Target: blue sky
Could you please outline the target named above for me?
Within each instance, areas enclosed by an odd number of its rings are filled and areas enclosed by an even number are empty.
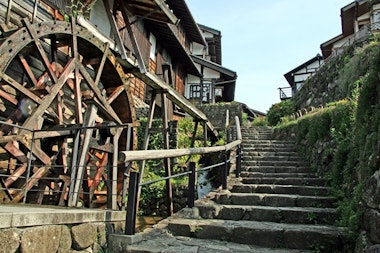
[[[341,33],[340,9],[354,0],[238,0],[234,1],[228,0],[186,0],[196,22],[222,31],[222,48],[223,66],[237,72],[238,78],[234,100],[247,104],[250,108],[264,112],[268,110],[272,104],[280,102],[278,88],[289,86],[283,75],[298,66],[320,53],[320,45]]]

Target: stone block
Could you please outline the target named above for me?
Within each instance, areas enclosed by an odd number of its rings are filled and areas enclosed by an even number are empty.
[[[24,230],[21,236],[21,240],[20,251],[24,253],[47,252],[57,252],[60,244],[61,234],[61,230],[62,230],[61,226],[55,225],[50,226],[43,226],[28,228]]]
[[[87,248],[91,246],[96,242],[97,238],[97,228],[95,224],[89,223],[86,223],[75,226],[72,227],[71,232],[73,243],[72,247],[76,250],[82,250]]]
[[[11,228],[12,229],[8,229],[0,230],[0,252],[3,253],[16,253],[20,245],[20,230]]]
[[[66,226],[64,225],[62,226],[61,227],[61,236],[59,244],[59,248],[57,252],[58,253],[64,253],[68,252],[71,248],[72,242],[70,229]]]

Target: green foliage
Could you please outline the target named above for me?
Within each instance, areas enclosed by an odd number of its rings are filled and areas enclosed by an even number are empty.
[[[165,195],[165,181],[161,181],[142,187],[140,198],[140,204],[139,215],[145,215],[144,210],[153,209],[159,209],[159,203]],[[194,132],[195,124],[191,118],[184,118],[178,121],[177,147],[170,147],[173,148],[190,148],[191,146]],[[149,160],[147,161],[144,169],[143,182],[156,180],[162,177],[166,176],[163,159],[158,159],[156,160]],[[148,147],[149,150],[156,150],[163,149],[162,122],[161,120],[153,120],[151,129],[153,130],[150,136]],[[189,161],[197,162],[195,163],[198,164],[201,157],[200,155],[194,155],[190,156],[186,156],[178,157],[176,160],[172,159],[172,174],[182,173],[184,169]],[[142,150],[146,127],[147,119],[140,119],[140,126],[138,129],[138,148]],[[202,147],[204,142],[203,133],[203,127],[199,123],[195,137],[194,147]],[[188,183],[188,177],[182,177],[178,178],[172,179],[172,184],[178,188]],[[157,203],[155,207],[149,206],[153,203]],[[156,215],[154,213],[149,215]]]
[[[69,19],[69,16],[76,17],[79,15],[80,15],[86,18],[89,18],[91,10],[97,0],[83,1],[85,0],[70,0],[70,5],[66,6],[66,10],[67,12],[64,11],[63,13],[66,21],[70,20]]]
[[[295,110],[295,105],[293,101],[291,100],[287,100],[283,101],[279,102],[281,103],[277,103],[273,105],[272,105],[267,114],[267,119],[268,123],[270,126],[274,126],[280,123],[282,117],[292,114]]]
[[[251,122],[251,126],[268,126],[268,124],[267,117],[257,117]]]
[[[348,55],[341,60],[345,65],[328,64],[325,68],[329,68],[338,78],[334,80],[340,81],[340,87],[346,95],[346,99],[328,104],[324,109],[300,119],[282,121],[286,123],[276,127],[276,131],[288,134],[294,134],[301,150],[310,160],[317,161],[322,158],[323,164],[318,168],[327,167],[324,175],[328,177],[332,192],[339,201],[337,208],[340,218],[337,222],[339,226],[348,226],[350,239],[354,242],[362,225],[362,216],[365,209],[363,202],[362,194],[368,180],[374,172],[380,169],[380,163],[377,157],[380,152],[379,139],[380,127],[380,47],[377,36],[373,41],[359,49],[352,50],[353,53]],[[328,83],[324,83],[320,85],[327,87]],[[323,154],[316,157],[319,153]]]

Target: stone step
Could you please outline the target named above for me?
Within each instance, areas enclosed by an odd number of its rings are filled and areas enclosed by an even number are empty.
[[[245,150],[244,153],[244,155],[250,156],[261,157],[279,157],[277,156],[284,157],[296,157],[304,159],[298,152],[292,151],[277,151],[279,152],[273,151],[274,152],[268,151],[270,152],[263,151]]]
[[[218,204],[229,205],[244,205],[248,206],[253,205],[271,206],[282,207],[309,207],[332,208],[334,207],[335,199],[331,197],[325,196],[311,196],[295,194],[278,194],[256,193],[240,193],[231,192],[227,193],[216,193],[214,196],[213,201]]]
[[[194,238],[174,235],[169,232],[153,231],[149,237],[150,238],[145,238],[140,242],[131,245],[127,245],[118,252],[143,253],[157,253],[161,252],[174,253],[223,253],[231,252],[250,253],[315,253],[315,251],[291,249],[284,249],[278,248],[276,249],[251,245],[222,241],[217,239],[215,240]],[[117,241],[113,245],[109,245],[111,249],[115,249],[119,248],[121,243]]]
[[[325,186],[326,184],[326,179],[318,178],[305,178],[291,177],[287,178],[269,177],[262,177],[264,178],[256,177],[243,177],[243,172],[242,174],[242,183],[247,184],[267,184],[286,185],[290,185],[311,186]]]
[[[296,167],[304,167],[309,166],[309,163],[300,161],[255,161],[250,159],[246,157],[243,157],[242,164],[242,166],[268,166],[287,167],[291,166]]]
[[[268,146],[289,147],[295,147],[295,142],[289,141],[270,140],[256,140],[249,138],[250,139],[242,137],[243,141],[243,145],[246,144],[251,145],[267,147]]]
[[[299,156],[293,155],[282,156],[278,155],[271,155],[273,156],[268,155],[264,156],[260,155],[255,155],[247,154],[245,151],[243,154],[243,159],[247,161],[251,160],[252,161],[274,161],[278,162],[287,161],[293,161],[304,162],[305,160],[305,159]]]
[[[258,172],[269,173],[311,173],[311,171],[310,167],[306,166],[258,166],[249,166],[245,165],[242,161],[242,171]]]
[[[243,151],[244,152],[252,152],[250,151],[257,152],[296,152],[296,148],[291,146],[287,147],[282,146],[278,147],[272,146],[262,146],[260,147],[255,145],[251,145],[244,143],[243,145],[242,143]]]
[[[326,187],[314,186],[305,186],[285,185],[263,184],[236,184],[232,186],[231,192],[238,193],[255,193],[278,194],[289,194],[287,195],[294,194],[308,196],[327,196],[330,190]]]
[[[299,207],[283,207],[261,206],[252,206],[230,205],[218,205],[211,201],[200,201],[195,204],[199,211],[200,216],[205,219],[241,220],[259,221],[263,221],[280,223],[303,224],[317,224],[334,225],[334,224],[338,217],[335,209],[329,208]]]
[[[316,175],[312,173],[290,173],[292,172],[284,173],[273,173],[257,172],[243,171],[240,173],[240,177],[253,178],[316,178]]]
[[[168,230],[175,235],[180,236],[193,237],[203,239],[221,240],[231,242],[249,245],[255,245],[265,247],[312,250],[317,245],[333,251],[342,250],[346,240],[344,236],[345,229],[333,226],[321,225],[287,224],[270,222],[242,221],[220,220],[213,219],[209,220],[179,219],[173,219],[168,225]]]

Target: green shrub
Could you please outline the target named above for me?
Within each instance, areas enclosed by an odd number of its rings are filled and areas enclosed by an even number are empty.
[[[279,102],[281,103],[277,103],[273,105],[272,105],[267,114],[267,119],[268,123],[270,126],[274,126],[280,123],[282,117],[292,114],[295,110],[295,106],[293,101],[291,100],[287,100],[283,101]]]

